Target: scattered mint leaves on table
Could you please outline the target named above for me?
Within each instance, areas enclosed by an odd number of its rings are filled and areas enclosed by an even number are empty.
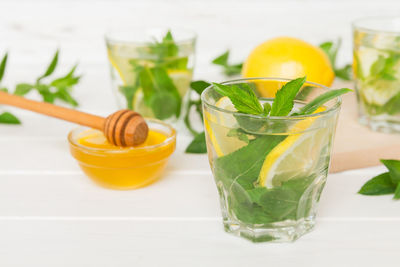
[[[8,57],[8,53],[5,53],[5,54],[2,59],[0,65],[0,82],[1,82],[4,76],[6,66]]]
[[[186,153],[199,154],[205,153],[207,152],[205,136],[205,132],[203,131],[195,136],[194,140],[192,141],[186,149],[185,151]]]
[[[388,160],[382,159],[381,161],[389,171],[374,177],[365,183],[359,191],[358,194],[369,195],[377,195],[394,194],[393,199],[400,199],[400,160]]]
[[[191,82],[190,86],[190,90],[194,92],[197,96],[197,99],[195,100],[190,99],[184,118],[184,122],[188,130],[195,136],[193,140],[189,145],[185,151],[187,153],[205,153],[207,152],[205,140],[205,135],[204,131],[202,132],[197,132],[194,128],[191,122],[190,117],[191,111],[194,109],[200,118],[201,122],[203,122],[203,114],[201,101],[200,97],[202,93],[205,89],[211,85],[211,84],[207,82],[202,80],[200,80]]]
[[[74,107],[78,107],[78,102],[72,97],[71,92],[73,88],[80,80],[80,76],[75,76],[75,72],[77,65],[73,66],[69,72],[65,75],[61,77],[54,79],[46,83],[42,80],[48,78],[54,73],[58,64],[59,50],[57,50],[54,55],[50,63],[44,73],[36,79],[36,82],[32,84],[28,83],[23,83],[17,84],[15,89],[14,94],[21,96],[25,96],[32,91],[35,90],[41,95],[44,102],[53,103],[57,100],[61,100],[61,101]]]
[[[215,65],[221,66],[222,67],[224,72],[227,76],[231,76],[238,75],[240,74],[243,66],[243,63],[230,64],[229,61],[229,59],[230,51],[228,50],[211,61]]]
[[[79,83],[80,77],[75,75],[75,72],[77,65],[73,66],[71,70],[65,75],[61,77],[52,79],[51,81],[43,82],[43,80],[49,79],[56,69],[58,64],[59,50],[57,50],[52,58],[50,63],[42,75],[37,78],[35,83],[21,83],[17,84],[13,92],[14,95],[24,96],[28,94],[32,91],[36,91],[41,95],[44,102],[54,103],[57,99],[74,107],[78,106],[78,102],[72,97],[71,92],[74,86]],[[0,113],[0,123],[9,124],[21,124],[20,120],[14,115],[8,112]],[[8,53],[6,53],[0,63],[0,84],[4,76],[8,57]],[[6,92],[11,93],[6,87],[0,87],[0,90]]]
[[[341,46],[341,39],[339,39],[335,42],[336,41],[328,41],[320,44],[319,46],[325,53],[328,57],[330,61],[336,77],[337,77],[343,80],[350,81],[352,78],[352,66],[351,64],[347,64],[344,66],[340,68],[337,67],[336,62],[338,52]]]
[[[21,124],[20,120],[14,115],[9,112],[4,112],[0,114],[0,123],[7,124]]]

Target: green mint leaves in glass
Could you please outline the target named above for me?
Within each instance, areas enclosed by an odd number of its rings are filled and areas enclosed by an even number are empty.
[[[136,111],[147,117],[174,122],[183,114],[186,107],[189,96],[189,88],[192,77],[194,62],[195,36],[191,33],[184,31],[158,30],[152,30],[143,33],[127,32],[112,32],[106,35],[106,39],[108,58],[110,63],[112,82],[115,94],[117,95],[120,107],[131,109]]]
[[[272,241],[293,241],[314,227],[316,207],[327,177],[333,140],[340,104],[342,104],[338,96],[351,90],[347,89],[329,90],[323,86],[306,82],[304,78],[292,80],[260,78],[238,80],[219,84],[215,83],[203,92],[202,97],[207,147],[211,167],[219,193],[225,231],[250,239],[255,242]],[[257,88],[269,88],[281,88],[274,98],[257,98]]]
[[[400,132],[400,29],[398,26],[400,22],[400,17],[396,18],[384,17],[380,18],[367,18],[356,21],[353,25],[354,59],[353,63],[359,109],[359,118],[361,123],[369,126],[372,130],[387,132]]]

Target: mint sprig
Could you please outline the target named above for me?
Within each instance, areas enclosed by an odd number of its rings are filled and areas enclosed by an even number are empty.
[[[230,51],[228,50],[214,59],[213,58],[212,63],[215,65],[221,66],[222,67],[225,74],[225,75],[230,76],[239,75],[241,72],[243,65],[243,63],[230,64],[229,61],[229,59]]]
[[[352,79],[352,68],[351,64],[347,64],[341,68],[337,67],[336,62],[338,52],[341,46],[341,39],[339,38],[336,42],[332,41],[328,41],[320,44],[319,46],[325,53],[328,57],[335,74],[335,76],[343,80],[347,80],[348,81]]]
[[[168,73],[169,70],[187,70],[188,57],[179,57],[179,48],[174,39],[171,31],[168,31],[161,41],[154,40],[153,42],[148,44],[148,49],[143,56],[150,58],[145,61],[141,59],[131,59],[129,62],[132,68],[132,72],[134,83],[119,87],[120,92],[124,95],[128,109],[136,109],[134,101],[135,94],[141,89],[143,90],[145,104],[151,111],[155,117],[162,120],[174,116],[179,117],[181,112],[181,97],[176,86]]]
[[[385,165],[388,170],[389,171],[374,177],[365,183],[359,191],[358,194],[369,195],[377,195],[394,194],[393,199],[400,199],[400,160],[393,160],[389,159],[389,160],[382,159],[381,162]]]
[[[37,78],[35,83],[27,83],[25,82],[17,84],[13,92],[14,95],[24,96],[33,91],[37,91],[41,95],[44,102],[54,103],[57,99],[74,107],[78,106],[78,102],[72,97],[71,92],[73,88],[80,81],[80,76],[76,76],[75,72],[77,65],[73,66],[71,70],[65,75],[61,77],[55,78],[49,81],[45,82],[44,81],[49,79],[56,69],[59,57],[59,50],[57,50],[52,58],[50,63],[44,72]],[[0,123],[9,124],[21,124],[20,120],[15,116],[9,112],[0,113]],[[3,57],[0,64],[0,83],[4,77],[8,56],[8,52]],[[6,87],[0,87],[0,91],[10,92]]]
[[[237,110],[238,112],[248,114],[263,116],[263,117],[270,116],[288,116],[289,114],[293,115],[307,115],[312,113],[328,101],[341,95],[349,92],[353,90],[345,88],[335,90],[331,90],[325,93],[320,95],[301,108],[299,112],[291,114],[294,106],[294,102],[295,98],[306,81],[306,77],[301,78],[295,79],[287,83],[279,90],[277,92],[271,107],[269,103],[266,103],[262,106],[257,97],[249,85],[244,83],[239,85],[237,84],[226,85],[215,83],[213,83],[216,91],[220,94],[229,98]]]

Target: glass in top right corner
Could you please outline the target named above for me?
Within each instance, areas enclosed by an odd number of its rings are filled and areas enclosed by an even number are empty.
[[[372,130],[393,133],[400,133],[400,17],[372,17],[357,20],[353,24],[353,65],[358,104],[359,116],[360,123],[369,126]]]

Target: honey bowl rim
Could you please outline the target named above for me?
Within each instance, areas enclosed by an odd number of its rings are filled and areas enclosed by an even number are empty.
[[[128,148],[116,147],[115,149],[103,148],[98,148],[90,147],[80,144],[75,140],[73,136],[77,131],[81,131],[84,129],[91,129],[88,127],[81,126],[75,128],[70,131],[67,138],[70,145],[77,149],[83,150],[87,152],[96,153],[100,153],[105,154],[103,153],[116,154],[123,154],[128,153],[133,150],[141,154],[140,152],[148,152],[153,151],[161,147],[164,147],[176,141],[176,137],[177,133],[175,129],[169,124],[157,119],[149,118],[144,118],[149,125],[149,129],[153,129],[150,124],[158,125],[167,128],[170,133],[161,130],[161,132],[168,137],[162,142],[158,144],[148,146],[140,147],[126,147]]]

